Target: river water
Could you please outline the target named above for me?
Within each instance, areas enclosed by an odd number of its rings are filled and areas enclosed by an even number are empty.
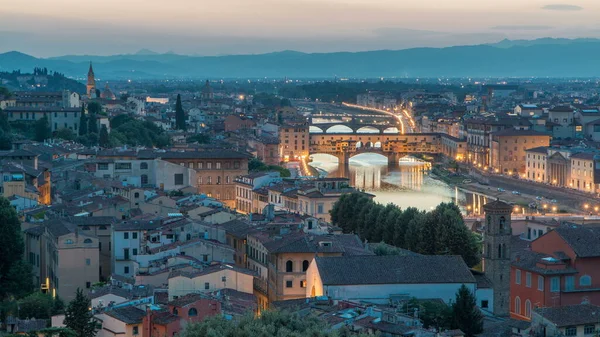
[[[394,203],[402,208],[413,207],[423,210],[430,210],[443,202],[457,202],[464,213],[480,214],[482,205],[488,201],[485,196],[462,192],[442,181],[434,179],[431,174],[431,163],[422,161],[410,156],[404,158],[394,167],[388,167],[387,158],[378,154],[370,154],[366,153],[351,158],[349,168],[340,167],[336,157],[322,154],[313,155],[311,165],[328,176],[349,178],[351,185],[375,195],[375,200],[383,204]]]

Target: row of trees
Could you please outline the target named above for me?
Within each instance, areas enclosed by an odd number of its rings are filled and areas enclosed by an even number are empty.
[[[475,267],[480,261],[480,238],[466,227],[460,211],[457,206],[451,203],[442,203],[429,213],[411,207],[404,210],[393,204],[383,205],[375,202],[363,193],[352,193],[343,195],[330,211],[332,224],[342,228],[345,233],[355,233],[363,239],[372,242],[382,242],[418,253],[429,255],[461,255],[469,267]]]

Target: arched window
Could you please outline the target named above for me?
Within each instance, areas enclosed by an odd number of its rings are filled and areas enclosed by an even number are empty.
[[[135,192],[134,194],[134,198],[139,198],[140,195],[139,192]]]
[[[178,309],[177,308],[173,308],[173,313],[174,315],[178,315]]]
[[[303,271],[306,271],[307,270],[309,266],[309,262],[308,260],[304,260],[303,263],[302,267]]]
[[[293,262],[290,260],[289,259],[286,263],[286,272],[293,272]]]
[[[592,282],[591,276],[587,275],[585,275],[580,277],[580,286],[591,286]]]
[[[507,258],[507,253],[506,244],[502,244],[502,258]]]
[[[190,308],[188,311],[188,316],[192,317],[193,316],[197,316],[198,314],[196,309],[194,308]]]
[[[498,246],[498,251],[497,258],[502,258],[502,246],[500,243]]]
[[[503,216],[501,216],[499,220],[499,229],[500,231],[504,230],[504,227],[506,222],[506,218]]]
[[[143,170],[147,170],[148,168],[148,164],[146,162],[142,162],[140,165],[140,169]]]
[[[526,300],[525,307],[525,316],[529,318],[531,317],[531,304],[530,300]]]
[[[66,239],[65,242],[65,244],[73,244],[73,241],[70,239]]]
[[[142,174],[144,175],[141,175],[141,184],[144,185],[148,184],[148,176],[146,174]]]
[[[186,239],[187,241],[191,240],[191,234],[189,233],[186,234]]]
[[[514,307],[514,311],[516,314],[520,314],[521,312],[521,301],[519,297],[518,296],[515,298]]]
[[[84,242],[84,244],[88,244],[92,243],[92,240],[88,238],[89,239],[85,239]]]

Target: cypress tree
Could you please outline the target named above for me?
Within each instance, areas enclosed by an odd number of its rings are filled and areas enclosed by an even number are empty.
[[[42,142],[46,140],[51,138],[52,134],[48,119],[46,116],[45,116],[35,122],[35,140],[39,142]]]
[[[98,134],[98,128],[97,119],[95,114],[90,114],[88,122],[88,133],[93,134],[91,133]]]
[[[176,128],[182,130],[186,130],[186,127],[185,114],[182,106],[180,93],[177,96],[175,111],[176,123]]]
[[[463,284],[456,294],[455,302],[452,306],[453,318],[452,324],[453,328],[458,329],[465,333],[465,337],[473,337],[483,331],[483,315],[477,307],[476,304],[476,299],[473,293]]]
[[[87,117],[85,113],[85,109],[82,105],[80,120],[79,125],[79,135],[82,136],[86,135],[88,132],[88,122]]]
[[[99,136],[99,145],[102,147],[108,147],[109,145],[109,137],[106,125],[103,124],[100,131]]]
[[[66,327],[74,331],[77,337],[94,337],[98,329],[99,328],[90,308],[91,308],[91,302],[89,298],[84,295],[81,289],[77,289],[76,296],[69,304],[66,309],[64,323]]]

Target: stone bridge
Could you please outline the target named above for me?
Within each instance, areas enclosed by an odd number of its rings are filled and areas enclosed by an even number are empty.
[[[437,133],[421,134],[363,134],[359,133],[337,134],[328,134],[314,133],[310,135],[310,143],[309,150],[310,154],[329,154],[337,157],[341,164],[347,164],[350,158],[363,153],[377,153],[386,156],[389,164],[397,164],[401,157],[412,154],[440,154],[445,152],[442,145],[442,135]]]

